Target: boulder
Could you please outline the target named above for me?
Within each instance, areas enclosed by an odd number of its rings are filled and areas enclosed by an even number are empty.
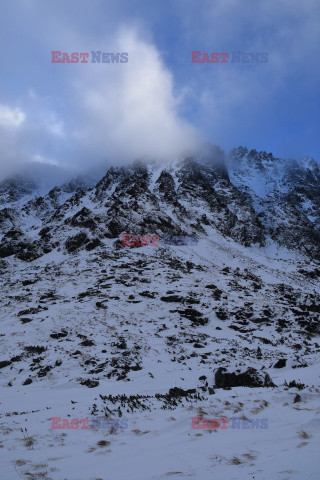
[[[271,387],[275,386],[270,377],[267,373],[259,373],[255,368],[250,367],[244,372],[237,373],[235,372],[228,372],[226,368],[220,366],[215,374],[215,388],[236,387],[240,386],[249,387]]]

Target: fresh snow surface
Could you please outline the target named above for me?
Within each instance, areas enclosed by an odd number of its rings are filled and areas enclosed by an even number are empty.
[[[22,262],[12,257],[7,258],[9,266],[1,275],[2,286],[0,344],[0,361],[12,361],[0,370],[1,393],[0,404],[0,478],[6,480],[33,479],[72,480],[186,480],[319,480],[320,474],[319,333],[306,331],[297,323],[305,304],[318,306],[319,279],[298,271],[305,269],[311,272],[316,266],[297,254],[270,245],[263,248],[245,248],[210,229],[196,246],[171,246],[123,248],[110,239],[92,253],[82,252],[72,255],[54,251],[30,263]],[[233,371],[250,367],[269,374],[276,386],[265,388],[234,387],[230,389],[214,388],[214,394],[205,387],[214,385],[216,368],[224,366]],[[51,429],[51,417],[87,419],[106,414],[113,419],[126,418],[128,429]],[[268,429],[191,429],[192,417],[211,419],[217,418],[268,419]],[[166,394],[174,387],[196,390],[197,394],[170,406],[155,395]],[[206,325],[196,324],[181,314],[186,308],[193,308],[209,321]],[[44,347],[44,352],[34,353],[27,350],[27,346]],[[93,389],[80,383],[89,379],[99,383]],[[304,386],[299,390],[285,385],[294,380]],[[284,368],[273,368],[281,357],[287,360]],[[171,295],[182,297],[177,301],[162,300]],[[63,332],[67,334],[55,339],[49,335]],[[219,318],[221,309],[227,313],[227,319]],[[139,402],[137,395],[149,396]],[[29,377],[33,383],[23,385]],[[135,402],[127,402],[131,394]],[[294,401],[298,393],[301,401]],[[114,398],[124,394],[123,400]]]

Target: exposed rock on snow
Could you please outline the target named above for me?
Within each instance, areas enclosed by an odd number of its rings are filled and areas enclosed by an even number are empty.
[[[228,372],[226,368],[220,367],[215,374],[215,388],[236,387],[273,387],[275,386],[270,377],[267,373],[262,373],[251,367],[250,367],[244,372]]]

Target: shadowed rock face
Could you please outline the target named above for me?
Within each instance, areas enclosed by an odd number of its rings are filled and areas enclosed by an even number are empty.
[[[320,259],[320,165],[314,159],[307,157],[298,161],[275,158],[271,153],[251,151],[244,147],[240,147],[232,150],[228,159],[228,169],[231,180],[246,197],[248,202],[254,207],[263,226],[265,234],[269,236],[278,244],[291,249],[295,249],[313,258]]]
[[[245,372],[241,373],[227,372],[226,368],[220,367],[217,371],[215,375],[215,388],[236,387],[242,386],[245,387],[273,387],[274,385],[270,377],[267,373],[259,373],[256,369],[249,367]]]
[[[0,182],[0,205],[9,204],[20,199],[25,196],[30,195],[37,191],[38,184],[30,179],[24,179],[20,176],[17,175],[10,178]]]

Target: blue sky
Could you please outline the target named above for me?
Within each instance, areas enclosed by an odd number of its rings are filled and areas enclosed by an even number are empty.
[[[203,141],[210,141],[227,150],[239,145],[265,150],[286,158],[309,155],[319,160],[320,127],[319,114],[320,67],[319,56],[320,34],[320,2],[316,0],[249,0],[147,0],[106,0],[11,0],[0,4],[0,163],[0,175],[5,175],[14,166],[33,161],[80,167],[108,161],[114,163],[142,156],[170,157],[196,146]],[[100,50],[107,52],[129,52],[128,64],[51,64],[51,49],[66,52]],[[268,64],[191,64],[191,50],[206,52],[268,52]]]

